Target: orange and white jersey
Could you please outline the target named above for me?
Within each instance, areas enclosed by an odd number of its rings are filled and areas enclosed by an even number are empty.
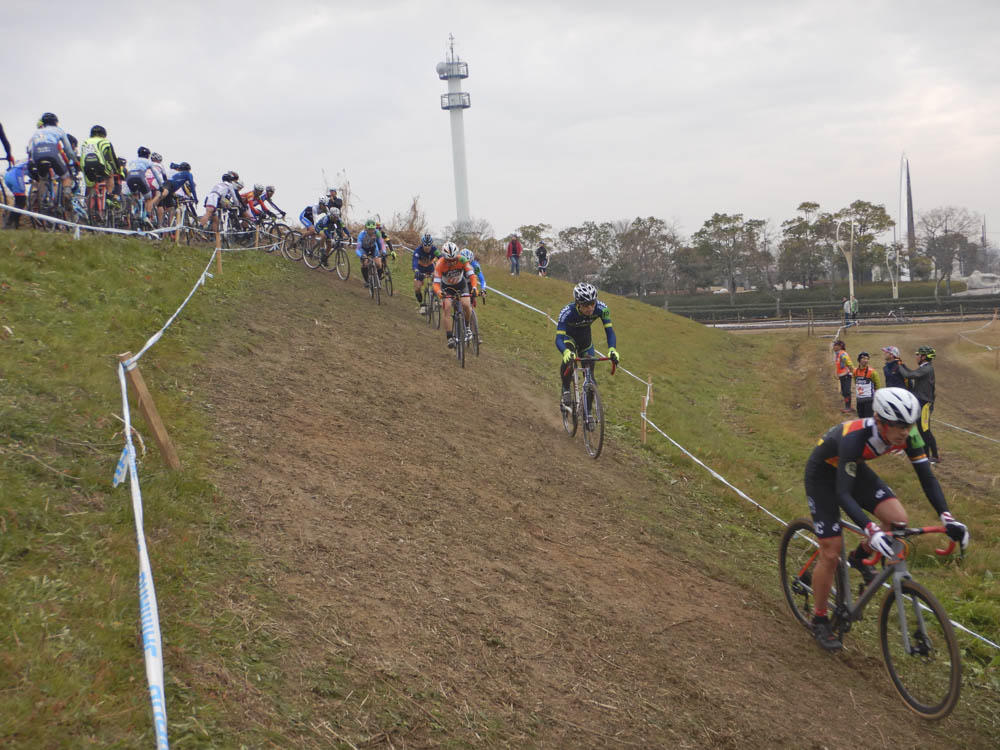
[[[460,258],[450,259],[442,257],[437,260],[434,266],[433,277],[434,292],[440,295],[442,284],[450,286],[459,286],[465,278],[470,281],[472,288],[478,288],[478,280],[470,263]]]

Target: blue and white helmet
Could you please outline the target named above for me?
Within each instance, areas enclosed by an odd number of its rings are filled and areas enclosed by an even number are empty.
[[[574,298],[577,304],[588,304],[596,302],[598,294],[596,287],[589,283],[585,282],[580,282],[574,288]]]
[[[885,421],[913,425],[919,420],[921,408],[915,395],[906,389],[898,387],[886,387],[875,390],[873,409],[874,413]]]
[[[472,251],[467,248],[463,248],[459,254],[462,259],[467,262],[471,263],[474,259],[474,255]]]

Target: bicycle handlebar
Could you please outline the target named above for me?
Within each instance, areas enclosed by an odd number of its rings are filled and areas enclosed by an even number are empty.
[[[572,360],[572,362],[584,364],[607,361],[612,361],[612,369],[611,374],[614,375],[617,367],[617,362],[608,357],[595,357],[581,358],[577,357]],[[568,375],[571,369],[569,365],[563,370],[563,375]]]
[[[924,527],[897,529],[887,532],[895,539],[901,539],[906,537],[932,533],[939,533],[946,534],[948,530],[943,526],[929,526]],[[944,548],[935,548],[935,553],[939,556],[945,556],[949,555],[953,552],[956,545],[955,541],[949,538],[949,544]],[[873,550],[872,558],[863,560],[864,564],[872,566],[876,565],[883,556],[878,552]]]

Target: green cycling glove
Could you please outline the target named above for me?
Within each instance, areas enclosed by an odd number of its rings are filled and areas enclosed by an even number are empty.
[[[616,364],[620,363],[620,358],[617,351],[614,347],[610,347],[608,353],[609,358]]]
[[[570,348],[566,348],[563,352],[562,360],[563,358],[563,363],[568,365],[573,360],[574,356],[574,352]]]

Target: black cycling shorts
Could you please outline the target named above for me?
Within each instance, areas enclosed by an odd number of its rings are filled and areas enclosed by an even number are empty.
[[[829,472],[825,468],[816,476],[806,475],[805,484],[808,502],[816,536],[822,538],[834,537],[841,534],[840,509],[836,492],[836,470],[831,466]],[[894,491],[865,463],[859,462],[852,496],[865,511],[874,513],[876,506],[885,500],[895,497]]]
[[[126,177],[126,183],[130,191],[134,194],[148,195],[150,191],[149,186],[146,181],[144,173],[140,172],[130,172]]]

